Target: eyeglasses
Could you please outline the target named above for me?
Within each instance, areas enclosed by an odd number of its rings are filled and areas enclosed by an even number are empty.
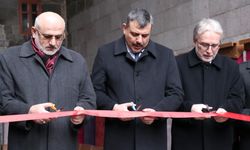
[[[202,49],[207,50],[211,47],[211,49],[215,50],[215,49],[219,48],[220,44],[221,43],[215,44],[211,44],[203,42],[199,42],[197,41],[198,44]]]
[[[64,33],[59,35],[53,35],[45,34],[41,33],[38,29],[35,29],[38,33],[40,37],[44,40],[48,40],[48,41],[53,39],[54,38],[56,39],[54,40],[63,41],[65,37],[65,34]]]

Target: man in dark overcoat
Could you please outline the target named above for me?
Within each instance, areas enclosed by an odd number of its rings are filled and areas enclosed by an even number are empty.
[[[1,105],[3,113],[8,115],[15,114],[28,114],[50,113],[54,105],[59,108],[63,108],[63,110],[72,110],[95,109],[96,105],[95,101],[96,97],[86,65],[85,61],[81,55],[73,51],[61,46],[65,36],[65,23],[62,17],[55,13],[51,12],[45,12],[36,17],[35,24],[32,28],[32,36],[31,40],[19,46],[8,48],[0,57],[0,79],[3,86],[1,88],[2,100]],[[77,150],[77,129],[81,127],[85,119],[85,115],[75,115],[77,116],[59,118],[41,119],[11,123],[9,124],[8,145],[9,150]]]
[[[148,13],[145,9],[133,9],[128,15],[127,22],[123,24],[123,36],[119,39],[103,46],[98,50],[93,69],[92,78],[93,83],[97,96],[97,103],[98,109],[101,109],[117,111],[128,111],[134,106],[141,111],[173,111],[177,110],[182,102],[183,93],[180,82],[179,75],[175,59],[172,50],[165,47],[150,40],[150,36],[152,25],[152,15]],[[105,127],[104,150],[167,150],[167,140],[166,119],[160,119],[148,117],[144,117],[142,118],[108,119],[106,118]]]
[[[250,124],[249,122],[241,121],[237,121],[237,122],[235,125],[236,134],[235,135],[236,145],[234,148],[234,150],[249,150],[250,146]],[[246,115],[250,115],[250,61],[248,61],[240,64],[240,72],[243,78],[245,90],[244,89],[245,94],[244,101],[245,101],[243,109],[241,113]]]
[[[243,91],[244,89],[242,79],[239,72],[238,64],[229,58],[228,57],[217,54],[219,49],[220,43],[223,36],[223,31],[219,22],[213,19],[203,19],[194,27],[193,39],[195,47],[194,49],[187,53],[177,57],[177,62],[179,69],[182,84],[185,96],[183,103],[179,110],[189,112],[197,112],[201,113],[205,112],[214,111],[218,113],[232,112],[239,113],[243,105]],[[173,119],[172,130],[172,150],[232,150],[233,136],[233,121],[229,119],[221,117],[215,117],[211,118],[178,119]]]

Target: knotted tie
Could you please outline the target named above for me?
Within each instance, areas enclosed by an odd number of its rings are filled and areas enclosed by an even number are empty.
[[[139,53],[134,53],[135,59],[135,61],[138,61],[140,55],[140,51]]]

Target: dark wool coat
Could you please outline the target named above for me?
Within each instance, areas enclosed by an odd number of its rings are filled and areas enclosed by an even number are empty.
[[[95,61],[92,76],[93,83],[97,96],[97,105],[99,109],[104,109],[111,110],[115,104],[119,104],[132,101],[143,108],[152,108],[159,111],[174,111],[178,109],[182,101],[183,94],[180,81],[177,67],[175,59],[171,50],[165,47],[150,41],[144,52],[142,54],[137,62],[135,62],[127,51],[124,38],[123,37],[118,40],[99,48]],[[150,125],[145,125],[139,118],[132,121],[123,122],[118,119],[106,119],[104,150],[167,150],[166,119],[159,119]]]
[[[84,107],[86,109],[95,109],[95,95],[85,62],[81,55],[71,50],[62,47],[59,53],[59,56],[55,66],[54,72],[49,76],[41,59],[33,50],[30,41],[20,46],[8,48],[0,57],[0,70],[1,82],[3,82],[3,88],[1,92],[3,96],[2,105],[4,114],[24,114],[28,113],[30,107],[35,104],[47,102],[53,102],[58,108],[63,107],[65,111],[72,110],[76,105]],[[77,150],[77,130],[75,130],[81,126],[74,126],[70,121],[69,117],[55,119],[44,125],[36,124],[32,121],[12,123],[11,122],[9,127],[8,146],[9,150]]]
[[[180,111],[185,111],[190,112],[192,104],[198,104],[202,103],[211,106],[216,110],[219,108],[223,108],[229,112],[234,112],[239,113],[243,104],[243,95],[244,89],[242,79],[240,75],[238,65],[232,60],[224,56],[218,54],[211,64],[203,63],[201,61],[197,56],[194,49],[191,52],[178,56],[177,61],[180,73],[183,88],[185,96],[183,105],[180,107]],[[190,119],[173,119],[172,130],[172,135],[173,139],[172,150],[231,150],[233,141],[233,127],[232,120],[229,120],[223,123],[218,123],[212,118],[201,121]]]
[[[250,123],[248,122],[238,121],[236,125],[236,138],[238,141],[239,138],[238,144],[237,142],[238,146],[235,150],[249,150],[250,148]],[[245,103],[244,108],[242,112],[242,114],[250,115],[250,62],[245,62],[241,64],[240,65],[240,72],[243,78],[245,87]]]

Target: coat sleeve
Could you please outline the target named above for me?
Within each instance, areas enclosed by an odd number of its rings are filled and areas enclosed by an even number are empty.
[[[103,56],[101,54],[100,49],[98,49],[98,52],[96,57],[95,60],[93,68],[92,76],[92,80],[97,97],[97,108],[100,109],[108,110],[112,110],[114,105],[117,103],[109,97],[106,93],[107,93],[106,85],[107,79],[107,75],[105,69],[105,64],[103,60]]]
[[[167,69],[166,79],[165,88],[165,95],[163,99],[154,107],[155,110],[160,111],[174,111],[178,109],[182,103],[184,94],[181,84],[180,77],[176,61],[172,51],[170,51],[168,58],[165,60],[163,61],[167,61],[168,64],[166,69]]]
[[[84,108],[85,109],[96,109],[96,96],[88,71],[85,61],[84,60],[84,64],[83,69],[84,67],[82,81],[80,84],[80,90],[79,99],[77,103],[77,106],[80,106]]]
[[[0,55],[0,75],[1,85],[1,92],[2,100],[1,102],[2,112],[4,115],[19,114],[25,114],[29,112],[29,108],[32,107],[24,101],[15,96],[15,82],[8,68],[8,65],[5,60],[3,56],[4,55]],[[26,130],[29,130],[31,124],[27,121],[22,122],[12,123],[15,125],[19,128]]]
[[[79,98],[77,103],[76,106],[80,106],[84,108],[85,109],[96,109],[96,96],[91,80],[90,76],[88,72],[87,66],[85,60],[83,62],[82,80],[80,84],[79,94]],[[83,124],[89,121],[90,117],[91,116],[86,116],[84,122],[78,125],[74,125],[73,123],[70,123],[72,128],[77,131],[78,129],[82,127]]]
[[[249,62],[245,62],[245,63],[240,64],[240,73],[243,79],[244,87],[244,104],[242,112],[243,114],[250,115],[250,77],[249,79],[250,74],[249,70],[247,66],[249,65]]]
[[[234,71],[230,72],[232,73],[232,80],[230,84],[229,93],[227,94],[227,98],[225,103],[221,107],[230,112],[240,113],[240,112],[242,109],[244,103],[243,99],[244,95],[244,87],[243,80],[241,76],[239,71],[239,67],[238,64],[234,63],[232,69]]]

